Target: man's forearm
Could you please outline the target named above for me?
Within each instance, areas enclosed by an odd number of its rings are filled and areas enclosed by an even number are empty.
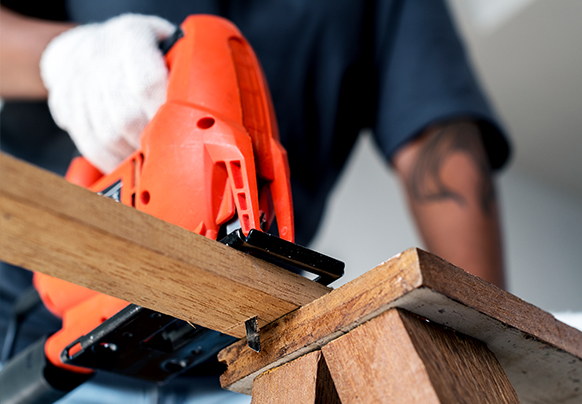
[[[0,11],[0,97],[6,99],[45,99],[48,93],[43,84],[40,74],[39,62],[43,51],[52,38],[64,31],[73,27],[73,24],[47,21],[25,17],[1,6]]]
[[[482,144],[478,126],[468,120],[430,128],[418,139],[405,146],[397,154],[393,162],[405,186],[410,206],[427,249],[458,266],[484,279],[501,287],[505,287],[503,261],[497,200],[489,166]]]

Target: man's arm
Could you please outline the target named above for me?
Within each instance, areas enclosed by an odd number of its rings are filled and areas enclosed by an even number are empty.
[[[410,207],[426,246],[429,251],[478,276],[500,287],[505,287],[503,261],[497,200],[488,162],[482,143],[478,125],[469,121],[462,121],[431,127],[426,130],[419,138],[406,145],[396,153],[393,162],[406,190]]]
[[[42,53],[51,39],[66,30],[72,28],[73,24],[67,23],[46,21],[23,16],[4,7],[0,7],[0,97],[6,99],[46,99],[47,92],[41,79],[39,64]]]

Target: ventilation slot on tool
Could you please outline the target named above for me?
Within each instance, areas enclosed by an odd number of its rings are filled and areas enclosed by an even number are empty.
[[[252,55],[248,44],[241,39],[234,37],[229,39],[229,45],[231,49],[238,83],[239,85],[242,109],[243,125],[251,137],[253,142],[253,148],[263,150],[269,146],[269,135],[267,123],[267,111],[263,101],[261,85],[261,79],[257,74],[255,67],[255,61]]]
[[[241,170],[241,165],[240,161],[231,161],[230,164],[231,171],[233,182],[234,180],[235,188],[238,189],[243,189],[244,185],[243,176]]]

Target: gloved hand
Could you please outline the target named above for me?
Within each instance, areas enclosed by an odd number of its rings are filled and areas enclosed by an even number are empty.
[[[109,173],[122,161],[139,147],[139,135],[166,98],[168,71],[162,54],[158,47],[159,42],[172,34],[176,27],[160,17],[126,14],[101,23],[82,25],[65,32],[53,39],[43,53],[40,66],[42,79],[49,93],[48,103],[55,122],[71,136],[81,154],[104,173]]]

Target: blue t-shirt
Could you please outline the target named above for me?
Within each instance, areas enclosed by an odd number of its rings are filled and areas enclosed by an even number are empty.
[[[233,21],[251,43],[263,66],[270,87],[279,125],[281,140],[288,152],[291,173],[296,225],[297,242],[306,246],[318,227],[329,194],[361,129],[371,127],[378,147],[389,161],[399,148],[432,124],[457,118],[472,118],[480,123],[484,142],[492,168],[500,168],[508,158],[509,147],[473,75],[465,53],[443,2],[436,0],[249,0],[245,1],[223,0],[68,0],[66,7],[70,21],[82,23],[102,21],[125,12],[159,15],[179,25],[188,14],[204,13],[221,15]],[[18,278],[10,268],[10,274],[2,270],[0,282],[3,315],[10,304],[4,298],[13,296],[29,279],[28,275],[12,288],[10,279]],[[24,326],[22,336],[42,335],[45,331],[38,321],[32,326]],[[70,151],[61,146],[61,171],[68,163]],[[4,333],[0,317],[0,343]]]
[[[82,23],[101,21],[126,12],[159,15],[179,25],[188,14],[203,13],[221,15],[233,21],[250,42],[263,66],[270,88],[279,124],[281,140],[288,151],[296,216],[297,242],[306,246],[316,231],[329,194],[361,129],[372,128],[378,146],[388,160],[404,144],[432,123],[462,117],[473,118],[482,122],[484,140],[492,166],[497,169],[507,159],[508,147],[473,75],[462,46],[443,2],[434,0],[272,0],[227,1],[221,0],[141,0],[68,0],[68,10],[71,20]]]

